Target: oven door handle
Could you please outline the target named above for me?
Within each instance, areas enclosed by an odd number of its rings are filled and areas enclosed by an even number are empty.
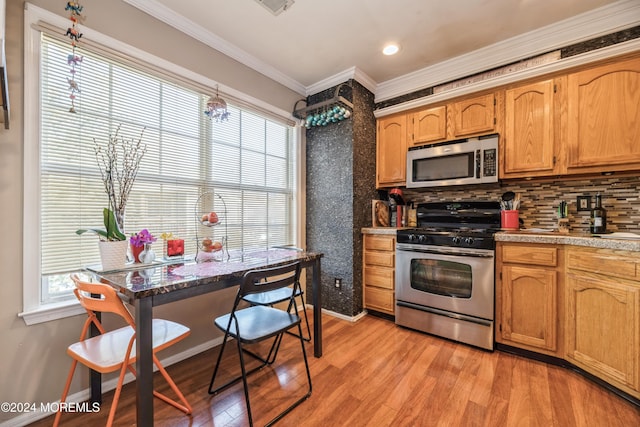
[[[431,254],[442,255],[465,256],[481,258],[494,258],[493,251],[488,251],[484,253],[469,252],[464,250],[460,251],[456,250],[449,251],[445,250],[438,250],[418,248],[413,247],[409,248],[405,247],[406,246],[397,245],[396,250],[404,252],[414,252]]]

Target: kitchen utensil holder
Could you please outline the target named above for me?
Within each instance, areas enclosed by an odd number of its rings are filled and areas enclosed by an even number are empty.
[[[519,210],[503,210],[499,213],[501,213],[501,225],[502,229],[509,230],[515,230],[519,229]]]

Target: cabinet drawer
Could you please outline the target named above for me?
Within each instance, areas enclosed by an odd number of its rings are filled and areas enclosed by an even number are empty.
[[[391,290],[387,290],[371,287],[365,286],[365,305],[367,308],[390,312],[393,313],[394,311],[394,292]]]
[[[394,264],[395,252],[365,252],[364,257],[364,261],[366,265],[373,265],[393,268]]]
[[[639,280],[638,263],[640,260],[632,258],[627,258],[615,253],[602,251],[596,252],[580,250],[570,250],[567,259],[567,267],[571,269],[579,270],[632,280]]]
[[[524,264],[550,266],[557,266],[557,248],[553,247],[518,246],[512,245],[506,245],[502,247],[502,261],[504,262]]]
[[[364,237],[364,244],[365,250],[374,250],[391,251],[395,252],[395,236],[366,235]]]
[[[394,271],[393,269],[378,267],[366,267],[364,273],[365,274],[364,281],[365,286],[373,286],[394,290]]]

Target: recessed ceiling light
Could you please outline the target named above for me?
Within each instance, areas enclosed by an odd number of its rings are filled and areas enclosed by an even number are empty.
[[[399,50],[399,48],[397,45],[393,44],[388,44],[390,45],[385,46],[382,51],[384,55],[392,55],[396,54]]]

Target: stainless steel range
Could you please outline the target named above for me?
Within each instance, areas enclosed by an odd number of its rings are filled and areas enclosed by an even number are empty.
[[[419,204],[417,208],[418,228],[397,230],[396,262],[396,324],[491,350],[494,346],[494,294],[495,248],[494,233],[500,228],[500,206],[498,202],[444,202]]]

